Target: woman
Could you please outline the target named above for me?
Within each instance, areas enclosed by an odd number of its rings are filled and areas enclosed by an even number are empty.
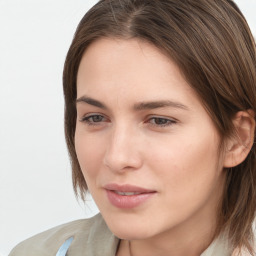
[[[65,101],[65,124],[66,138],[72,164],[73,182],[76,193],[84,200],[85,192],[89,189],[101,213],[91,219],[72,222],[42,233],[18,245],[9,255],[87,255],[145,256],[156,255],[194,256],[227,255],[255,255],[254,237],[252,227],[256,209],[255,113],[256,109],[256,58],[255,43],[245,20],[235,3],[229,0],[121,0],[101,0],[81,20],[66,58],[63,77]]]

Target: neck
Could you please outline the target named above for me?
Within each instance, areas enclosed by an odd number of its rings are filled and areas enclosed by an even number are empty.
[[[139,240],[128,241],[129,256],[141,256],[141,252],[143,251],[143,256],[156,256],[154,255],[163,256],[169,255],[182,256],[188,256],[186,255],[195,256],[199,256],[203,253],[213,240],[213,235],[205,233],[205,235],[200,237],[200,238],[188,235],[187,239],[183,240],[177,236],[176,239],[170,240],[163,239],[159,240],[152,238],[148,240],[139,241]]]

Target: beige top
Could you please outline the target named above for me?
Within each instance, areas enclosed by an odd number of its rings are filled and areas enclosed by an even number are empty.
[[[26,240],[17,245],[8,256],[55,256],[62,245],[68,238],[73,237],[74,238],[68,250],[67,256],[115,256],[119,240],[108,228],[105,222],[100,214],[97,215],[89,219],[79,220],[68,223],[51,229]],[[215,241],[200,256],[231,256],[232,254],[228,248],[224,239],[219,239]]]

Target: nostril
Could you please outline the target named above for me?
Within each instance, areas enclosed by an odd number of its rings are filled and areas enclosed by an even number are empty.
[[[115,154],[106,154],[103,160],[103,164],[109,169],[112,171],[116,172],[120,172],[131,171],[136,170],[140,168],[142,164],[142,162],[138,154],[127,154],[117,153]]]

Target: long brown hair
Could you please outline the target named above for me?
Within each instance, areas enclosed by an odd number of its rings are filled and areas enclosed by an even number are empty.
[[[229,0],[101,0],[85,14],[78,27],[66,58],[63,76],[63,81],[65,101],[65,134],[72,165],[73,184],[75,192],[84,199],[84,195],[87,190],[87,186],[80,168],[75,151],[74,138],[76,123],[76,81],[78,68],[83,54],[89,45],[96,40],[103,37],[115,37],[124,39],[137,38],[149,42],[159,48],[177,64],[187,81],[199,96],[223,139],[231,135],[234,130],[231,120],[238,111],[252,109],[256,114],[256,53],[254,40],[244,17],[234,2]],[[216,231],[216,235],[225,230],[232,245],[240,248],[244,247],[253,255],[252,243],[253,239],[252,223],[255,217],[256,207],[256,149],[254,144],[244,163],[226,170],[227,176],[223,198],[220,209]]]

